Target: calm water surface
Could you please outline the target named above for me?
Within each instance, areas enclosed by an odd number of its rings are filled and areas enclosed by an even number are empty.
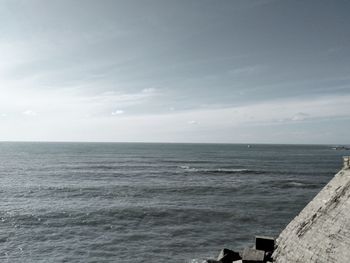
[[[276,236],[285,226],[335,174],[342,166],[342,156],[347,152],[331,150],[329,146],[252,145],[251,149],[244,145],[185,144],[39,143],[0,143],[0,262],[167,262],[171,263],[198,262],[203,258],[215,256],[222,247],[237,249],[253,243],[254,235],[259,234]]]

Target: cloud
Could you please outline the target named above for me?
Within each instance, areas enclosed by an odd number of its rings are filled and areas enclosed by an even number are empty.
[[[199,125],[200,123],[199,122],[194,120],[191,120],[187,122],[188,124],[193,125]]]
[[[138,104],[143,103],[150,99],[156,95],[154,92],[150,90],[146,91],[142,90],[141,92],[129,93],[124,93],[112,91],[104,92],[99,94],[88,96],[84,96],[79,99],[84,103],[92,104],[102,107],[100,106],[107,105],[115,105],[117,104],[123,106],[121,107],[126,107]]]
[[[0,136],[9,140],[28,140],[95,141],[121,141],[188,142],[247,142],[284,143],[288,142],[313,143],[346,141],[347,136],[346,129],[340,129],[335,125],[326,125],[329,120],[342,122],[349,126],[350,113],[348,109],[348,103],[350,96],[335,96],[333,97],[322,97],[305,100],[282,100],[237,107],[209,109],[210,108],[184,111],[177,111],[159,114],[138,114],[126,115],[116,121],[111,120],[111,116],[106,116],[106,110],[103,115],[89,118],[77,118],[68,112],[64,112],[64,118],[53,118],[51,114],[46,120],[43,115],[48,113],[36,108],[41,114],[35,122],[24,122],[20,120],[12,122],[2,121],[2,129],[0,129]],[[291,120],[295,116],[306,119],[297,121]],[[321,129],[319,122],[325,122]],[[114,112],[122,110],[118,108]],[[280,118],[284,122],[279,122]]]
[[[247,75],[259,72],[264,68],[262,65],[253,65],[251,66],[241,67],[233,69],[232,68],[229,72],[230,75]]]
[[[337,53],[337,52],[341,51],[342,48],[339,46],[335,46],[328,49],[328,51],[329,54]]]
[[[18,114],[11,113],[19,113],[24,116],[35,116],[40,115],[40,119],[50,119],[54,118],[73,119],[85,118],[88,116],[95,118],[105,116],[107,112],[113,115],[121,115],[132,106],[134,112],[148,104],[157,95],[151,92],[145,93],[141,90],[138,92],[125,92],[127,93],[113,91],[97,93],[95,90],[85,90],[85,87],[44,89],[31,87],[24,89],[23,87],[26,82],[15,83],[17,81],[10,82],[0,81],[1,86],[0,107],[0,112],[9,113],[7,119],[18,119]]]
[[[115,116],[124,114],[124,110],[116,110],[112,112],[111,115]]]
[[[308,118],[309,116],[310,115],[302,112],[300,112],[296,114],[290,119],[293,121],[302,121]]]
[[[21,113],[27,116],[36,116],[37,114],[38,113],[32,110],[26,110]]]
[[[141,91],[144,93],[152,93],[156,92],[156,89],[154,88],[146,88]]]
[[[292,117],[286,117],[279,119],[278,118],[278,122],[282,123],[293,122],[300,122],[308,120],[312,120],[312,117],[308,114],[303,112],[299,112],[294,114],[293,113]],[[286,115],[288,114],[283,114]]]
[[[175,118],[191,120],[186,123],[194,126],[199,123],[202,127],[221,127],[256,126],[281,125],[289,124],[294,125],[304,122],[312,122],[326,120],[334,118],[350,118],[350,113],[348,103],[350,96],[325,96],[306,99],[296,99],[274,100],[242,106],[234,107],[225,107],[213,109],[200,109],[188,111],[174,112],[170,112],[167,116],[179,116]],[[296,109],[300,110],[296,114]]]

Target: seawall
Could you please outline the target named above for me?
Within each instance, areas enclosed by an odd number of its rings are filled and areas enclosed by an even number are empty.
[[[316,196],[288,225],[281,233],[276,241],[277,247],[273,254],[274,262],[282,263],[307,262],[329,263],[336,262],[350,262],[350,157],[344,157],[344,167]]]

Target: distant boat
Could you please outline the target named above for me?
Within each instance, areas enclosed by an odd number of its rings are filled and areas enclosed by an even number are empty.
[[[251,148],[251,145],[247,145],[247,148]]]
[[[349,147],[341,146],[335,146],[331,148],[334,150],[350,150],[350,148]]]

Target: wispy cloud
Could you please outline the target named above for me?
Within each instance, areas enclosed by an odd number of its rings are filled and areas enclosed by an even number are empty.
[[[191,120],[187,122],[188,124],[193,125],[199,125],[200,123],[199,122],[194,120]]]
[[[350,117],[350,112],[348,109],[348,101],[350,101],[350,96],[336,96],[328,97],[322,96],[310,99],[290,99],[274,100],[266,102],[252,104],[244,106],[219,108],[213,109],[201,109],[184,112],[174,112],[173,115],[182,116],[181,118],[186,118],[192,120],[187,122],[190,124],[195,124],[200,123],[204,126],[219,127],[225,126],[254,125],[283,125],[287,123],[293,124],[294,123],[317,121],[321,119]],[[295,112],[296,108],[300,110],[299,112]]]
[[[124,114],[124,110],[116,110],[112,112],[111,115],[114,116],[120,115]]]
[[[36,111],[30,110],[26,110],[22,112],[24,115],[29,116],[34,116],[38,115]]]
[[[229,74],[232,75],[250,75],[254,73],[259,73],[267,66],[259,65],[253,65],[251,66],[239,67],[229,70]]]
[[[80,118],[86,116],[94,117],[98,116],[102,116],[108,113],[114,116],[123,114],[128,107],[137,107],[146,103],[158,94],[154,90],[142,91],[131,93],[124,93],[112,91],[95,94],[89,94],[82,92],[78,89],[49,89],[45,90],[29,88],[24,91],[21,87],[11,86],[8,88],[2,88],[2,95],[0,98],[0,110],[4,112],[20,113],[26,116],[37,116],[40,111],[40,118],[51,118],[55,117],[66,118]],[[15,117],[16,113],[11,115]],[[116,109],[116,104],[118,108]]]
[[[157,95],[155,91],[155,89],[148,89],[144,90],[140,91],[142,92],[127,93],[123,93],[115,91],[111,91],[103,92],[99,94],[90,96],[86,96],[86,97],[82,99],[87,101],[94,102],[106,103],[110,102],[128,104],[126,105],[133,104],[137,103],[136,104],[148,99]]]
[[[309,117],[309,114],[301,112],[300,112],[296,114],[290,119],[293,121],[302,121]]]
[[[153,94],[157,91],[156,90],[155,88],[146,88],[142,90],[143,93],[152,94]]]
[[[339,53],[337,52],[341,51],[342,47],[340,46],[335,46],[330,48],[326,51],[330,54]]]

